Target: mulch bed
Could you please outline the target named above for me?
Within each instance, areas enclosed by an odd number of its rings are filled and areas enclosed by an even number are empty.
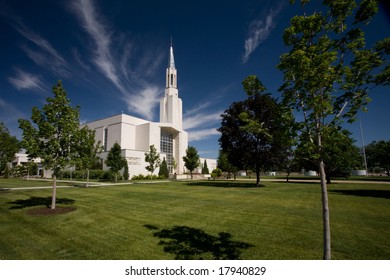
[[[75,211],[77,209],[74,207],[57,207],[54,209],[49,208],[45,207],[46,208],[37,208],[29,209],[27,212],[28,215],[34,216],[38,216],[57,215],[64,214]]]

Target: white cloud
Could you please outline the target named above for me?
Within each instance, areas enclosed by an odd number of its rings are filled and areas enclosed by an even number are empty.
[[[161,90],[157,87],[153,86],[149,86],[140,91],[139,95],[128,95],[125,100],[127,103],[129,110],[133,111],[143,116],[149,120],[153,119],[154,114],[153,113],[153,108],[159,104],[159,97]]]
[[[125,36],[116,31],[114,32],[102,15],[98,13],[97,8],[91,0],[76,0],[71,3],[71,9],[78,17],[84,29],[91,39],[93,44],[92,62],[96,65],[99,70],[116,88],[120,94],[120,98],[126,102],[130,110],[149,120],[153,120],[154,114],[154,109],[158,103],[160,91],[159,87],[145,81],[144,77],[151,76],[160,64],[163,56],[161,54],[156,56],[145,51],[145,54],[137,57],[139,64],[135,66],[137,71],[132,71],[131,65],[128,65],[132,57],[135,46],[131,43],[124,40]],[[121,49],[120,53],[115,50]],[[113,37],[115,33],[118,37]]]
[[[189,141],[198,141],[206,139],[212,136],[218,135],[221,133],[219,132],[218,132],[216,128],[207,128],[209,129],[204,129],[193,131],[188,131]]]
[[[16,71],[16,77],[8,77],[9,82],[17,89],[19,90],[32,89],[38,89],[42,91],[44,91],[43,87],[43,83],[38,75],[34,75],[23,71],[19,69],[15,69]]]
[[[222,112],[212,112],[208,114],[206,112],[202,112],[194,115],[185,117],[183,121],[183,128],[186,130],[191,130],[191,129],[206,125],[214,124],[219,123],[221,119],[220,114],[221,116]]]
[[[5,16],[10,20],[10,21],[13,28],[21,35],[36,46],[38,50],[34,50],[30,47],[23,45],[22,48],[29,58],[35,62],[38,65],[45,68],[50,70],[62,76],[69,76],[69,72],[70,73],[68,64],[64,58],[60,54],[52,45],[50,42],[40,35],[33,31],[27,26],[23,22],[21,18],[9,14]]]
[[[275,26],[274,20],[281,10],[282,6],[280,5],[275,9],[270,9],[268,14],[266,15],[265,20],[261,19],[256,19],[251,22],[249,26],[249,29],[247,37],[245,41],[245,52],[242,58],[243,63],[245,63],[249,60],[250,56],[257,48],[260,44],[267,39],[270,33]]]

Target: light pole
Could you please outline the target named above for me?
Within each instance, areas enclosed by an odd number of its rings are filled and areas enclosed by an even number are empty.
[[[366,156],[365,149],[365,145],[363,133],[361,118],[359,118],[360,127],[362,142],[362,147],[364,163],[365,168],[366,172],[366,176],[368,176],[368,172]]]

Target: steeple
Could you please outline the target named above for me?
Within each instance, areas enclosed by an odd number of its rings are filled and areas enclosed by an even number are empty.
[[[171,39],[171,43],[170,50],[169,61],[168,68],[175,68],[174,56],[173,52],[172,41],[172,37]]]
[[[175,67],[175,63],[174,58],[172,43],[172,39],[171,38],[171,43],[169,57],[168,66],[166,72],[166,88],[165,95],[178,95],[177,86],[177,71]]]
[[[177,76],[177,71],[175,67],[174,54],[173,56],[172,38],[171,43],[169,55],[168,66],[166,70],[166,85],[164,97],[160,101],[160,123],[169,123],[173,125],[178,129],[182,129],[182,100],[178,97]]]

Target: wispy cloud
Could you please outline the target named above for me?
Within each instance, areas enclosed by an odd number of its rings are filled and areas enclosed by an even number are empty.
[[[262,18],[253,20],[250,24],[246,40],[244,45],[245,51],[242,58],[242,62],[244,63],[248,62],[251,54],[257,49],[260,44],[266,40],[275,26],[275,19],[282,9],[282,5],[280,5],[275,8],[271,8],[268,13],[265,17],[265,21],[262,16]]]
[[[22,50],[26,53],[28,57],[36,63],[36,64],[62,76],[69,76],[70,73],[68,64],[64,58],[61,55],[53,46],[49,41],[34,31],[23,22],[22,18],[19,17],[11,13],[7,13],[7,14],[3,12],[2,15],[6,18],[9,23],[18,33],[32,44],[27,45],[27,44],[21,46]]]
[[[218,135],[220,134],[217,130],[216,128],[207,128],[209,129],[204,129],[200,130],[192,131],[188,134],[189,136],[189,141],[193,141],[192,142],[203,140],[208,138],[212,136]]]
[[[137,76],[129,64],[134,45],[127,41],[123,40],[123,36],[118,31],[114,31],[104,19],[104,15],[100,14],[97,8],[91,0],[75,0],[70,4],[71,9],[77,16],[82,26],[91,39],[94,50],[91,59],[98,69],[116,88],[120,92],[122,101],[123,99],[130,110],[150,120],[154,117],[154,109],[158,103],[156,101],[162,90],[151,83],[146,82],[143,77],[151,75],[161,61],[162,55],[152,56],[151,54],[138,57],[140,62],[137,66]],[[125,51],[121,53],[116,52],[118,45]],[[154,57],[154,59],[149,58]]]
[[[16,72],[16,76],[14,77],[8,77],[8,81],[18,90],[26,90],[28,89],[35,90],[37,89],[41,91],[45,91],[43,87],[43,83],[41,80],[40,76],[31,74],[24,71],[16,68],[15,70]]]

